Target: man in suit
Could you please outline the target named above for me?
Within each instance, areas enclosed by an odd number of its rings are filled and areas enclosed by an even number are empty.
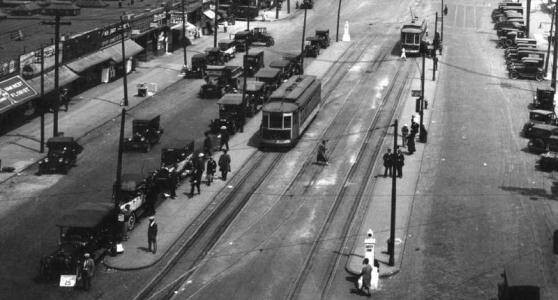
[[[91,258],[89,253],[85,253],[81,271],[81,279],[83,283],[83,286],[84,290],[88,291],[90,289],[91,285],[91,278],[93,277],[95,268],[95,264],[93,259]]]
[[[226,180],[227,178],[227,173],[230,172],[230,165],[231,159],[229,155],[227,154],[227,150],[223,150],[223,154],[219,157],[218,163],[222,176],[222,180]]]
[[[155,254],[157,249],[157,244],[156,240],[158,231],[158,226],[156,222],[155,223],[155,218],[156,217],[153,216],[149,217],[148,232],[148,247],[149,251]]]

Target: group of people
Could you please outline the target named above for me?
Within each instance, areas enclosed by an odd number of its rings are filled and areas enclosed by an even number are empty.
[[[385,169],[384,172],[384,177],[392,177],[392,170],[395,166],[394,172],[397,177],[402,178],[402,171],[404,164],[404,155],[398,147],[392,154],[391,149],[387,150],[383,157],[383,164]]]

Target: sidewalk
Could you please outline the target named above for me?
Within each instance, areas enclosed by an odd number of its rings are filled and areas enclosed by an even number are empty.
[[[100,84],[72,98],[68,112],[59,111],[59,131],[78,140],[100,126],[112,120],[120,114],[121,110],[120,104],[123,98],[123,90],[122,77],[112,82],[105,84]],[[15,167],[14,173],[0,173],[0,184],[8,180],[34,164],[46,155],[47,148],[45,144],[45,153],[40,153],[40,118],[37,117],[18,128],[0,137],[0,158],[3,167]],[[158,92],[183,79],[179,74],[183,65],[182,48],[172,53],[160,56],[146,62],[140,62],[133,73],[127,75],[129,102],[129,110],[150,97],[137,97],[137,84],[144,83],[156,84]],[[188,64],[193,53],[201,53],[207,48],[211,46],[213,41],[213,35],[208,35],[192,40],[192,44],[187,48],[188,54]],[[225,39],[237,31],[242,30],[246,27],[246,22],[240,20],[234,25],[229,27],[229,33],[224,33],[221,29],[218,33],[218,39]],[[45,119],[45,143],[52,135],[52,114],[46,114]],[[279,16],[283,18],[288,17],[285,8]],[[254,25],[260,23],[255,20]]]
[[[108,256],[104,259],[104,263],[107,267],[120,270],[135,270],[150,267],[160,260],[180,238],[183,233],[190,229],[194,231],[198,228],[188,228],[200,226],[205,220],[220,204],[219,197],[214,197],[222,192],[227,193],[227,189],[233,189],[231,183],[235,181],[234,176],[258,149],[247,146],[250,139],[259,129],[261,121],[261,112],[260,112],[252,117],[244,127],[244,132],[233,135],[229,143],[230,147],[231,165],[232,172],[227,176],[231,179],[225,182],[217,178],[211,186],[201,185],[201,194],[197,194],[190,198],[188,195],[190,191],[190,183],[185,181],[177,190],[177,197],[173,199],[165,199],[157,209],[156,216],[159,231],[157,239],[158,249],[156,254],[147,252],[147,230],[148,222],[142,220],[133,231],[129,233],[129,240],[123,243],[125,253],[112,257]],[[322,78],[326,74],[333,64],[349,47],[352,43],[341,42],[334,43],[320,54],[321,60],[312,62],[305,70],[305,74],[313,75]],[[216,152],[213,157],[217,161],[221,153]]]
[[[397,192],[395,243],[394,266],[388,266],[389,256],[387,252],[387,242],[390,236],[391,204],[391,178],[384,178],[379,176],[371,180],[373,186],[367,211],[346,265],[346,270],[355,275],[361,272],[365,249],[364,240],[370,228],[373,232],[376,240],[374,258],[380,262],[379,277],[384,278],[397,274],[399,271],[407,234],[407,227],[408,219],[420,173],[422,160],[425,144],[418,142],[417,134],[416,152],[409,156],[406,149],[402,147],[402,151],[405,155],[405,163],[403,169],[403,177],[397,179]],[[430,121],[430,114],[435,101],[434,97],[437,81],[432,81],[432,59],[426,59],[425,78],[425,98],[428,102],[428,109],[424,111],[423,121],[428,132]],[[406,123],[410,129],[411,115],[417,115],[415,121],[419,122],[419,114],[415,112],[415,98],[408,94],[401,101],[403,106],[399,117],[398,144],[401,145],[401,127]],[[373,174],[383,174],[383,163],[381,158],[386,149],[393,148],[393,131],[389,131],[385,138]],[[410,84],[412,90],[420,90],[420,70],[418,70]],[[439,56],[437,79],[444,65],[445,56]],[[401,63],[414,63],[410,60]]]

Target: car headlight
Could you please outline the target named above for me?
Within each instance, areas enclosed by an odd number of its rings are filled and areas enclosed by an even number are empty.
[[[133,138],[128,138],[128,142],[129,140],[131,143],[132,139]]]
[[[48,156],[47,159],[46,157],[44,161],[45,163],[49,161],[49,160]]]
[[[62,163],[63,162],[63,158],[59,158],[58,162]]]
[[[146,140],[145,139],[144,137],[140,137],[142,138],[140,139],[142,142]]]

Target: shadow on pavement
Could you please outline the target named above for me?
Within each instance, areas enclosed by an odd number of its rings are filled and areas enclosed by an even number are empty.
[[[518,194],[528,196],[532,196],[546,198],[552,200],[558,200],[554,195],[558,192],[558,188],[557,183],[554,183],[553,187],[551,188],[552,192],[551,194],[548,194],[546,190],[541,188],[528,188],[518,187],[500,186],[501,189],[505,191],[514,192]],[[536,200],[536,198],[531,198],[531,200]]]

